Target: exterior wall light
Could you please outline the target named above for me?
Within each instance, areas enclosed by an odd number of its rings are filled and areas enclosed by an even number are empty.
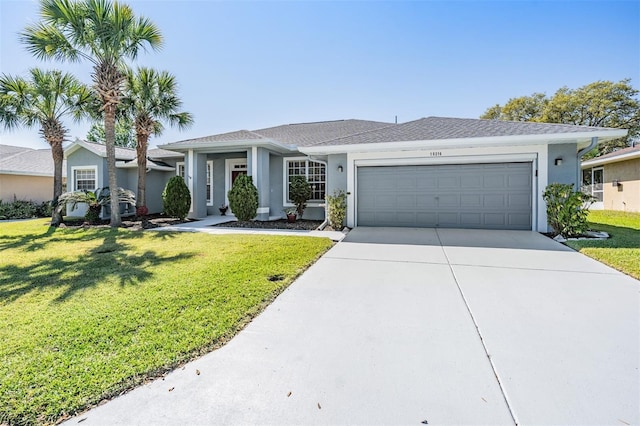
[[[341,174],[343,171],[343,166],[341,165],[339,165],[337,169]]]
[[[555,166],[561,166],[563,162],[563,161],[562,157],[559,157],[555,159]]]

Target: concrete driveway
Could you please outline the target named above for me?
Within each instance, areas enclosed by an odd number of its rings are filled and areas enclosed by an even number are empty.
[[[67,422],[71,424],[224,424],[592,424],[624,425],[640,423],[639,358],[640,321],[639,282],[533,232],[436,229],[357,228],[326,254],[230,343],[168,375]]]

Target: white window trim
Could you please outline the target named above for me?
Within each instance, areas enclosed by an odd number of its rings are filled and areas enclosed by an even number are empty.
[[[604,200],[604,167],[602,166],[597,166],[595,167],[590,168],[591,180],[591,196],[595,197],[595,193],[602,193],[602,197],[603,201],[597,201],[593,203],[602,203]],[[602,189],[600,190],[595,190],[594,177],[595,172],[601,170],[602,172]]]
[[[101,182],[99,178],[98,169],[98,165],[89,165],[85,166],[71,166],[71,183],[70,187],[72,191],[77,191],[76,186],[76,181],[75,177],[76,175],[76,171],[81,170],[93,170],[95,174],[95,186],[94,190],[101,187]]]
[[[206,162],[207,168],[208,169],[210,169],[209,178],[209,182],[207,182],[209,185],[209,201],[205,204],[208,206],[213,206],[213,160],[209,160]]]
[[[176,162],[176,174],[177,176],[181,176],[180,172],[180,168],[181,166],[183,170],[185,175],[184,177],[186,180],[186,174],[185,163],[184,161],[182,162]]]
[[[325,166],[325,197],[326,193],[327,177],[328,169],[327,165],[321,162],[313,160],[303,156],[304,157],[284,157],[283,166],[283,207],[291,207],[296,206],[289,201],[288,194],[288,161],[301,161],[314,162],[322,164]],[[309,207],[325,207],[325,200],[311,200],[305,204]],[[308,166],[307,168],[307,179],[308,177]]]

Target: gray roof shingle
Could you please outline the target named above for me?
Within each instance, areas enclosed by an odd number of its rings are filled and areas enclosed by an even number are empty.
[[[387,126],[383,128],[354,135],[350,135],[314,144],[314,146],[323,146],[346,145],[391,142],[429,140],[490,137],[586,132],[594,132],[604,129],[595,127],[544,123],[522,122],[514,122],[494,120],[433,117],[428,117],[405,123]]]
[[[25,175],[44,176],[54,176],[54,163],[50,149],[34,149],[24,148],[17,150],[8,149],[7,147],[12,148],[21,148],[4,145],[0,145],[0,173],[5,173]],[[66,162],[63,162],[63,176],[66,176]],[[9,154],[11,152],[14,154]]]

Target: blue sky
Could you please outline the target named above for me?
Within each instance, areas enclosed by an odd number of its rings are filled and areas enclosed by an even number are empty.
[[[289,123],[354,118],[393,122],[395,115],[400,123],[428,116],[477,117],[489,107],[513,97],[539,92],[551,94],[563,86],[575,88],[597,80],[619,80],[631,77],[633,86],[640,89],[640,1],[503,1],[337,2],[127,1],[137,14],[147,16],[160,27],[166,42],[160,51],[142,55],[135,64],[169,70],[177,77],[185,110],[195,114],[195,126],[183,132],[168,128],[161,137],[152,139],[151,145],[240,129],[255,129]],[[38,18],[37,2],[0,0],[0,72],[23,75],[32,66],[68,70],[89,83],[89,65],[40,62],[31,57],[17,40],[17,33]],[[41,148],[48,147],[36,130],[0,132],[0,143]],[[71,138],[85,136],[90,124],[67,122]]]

